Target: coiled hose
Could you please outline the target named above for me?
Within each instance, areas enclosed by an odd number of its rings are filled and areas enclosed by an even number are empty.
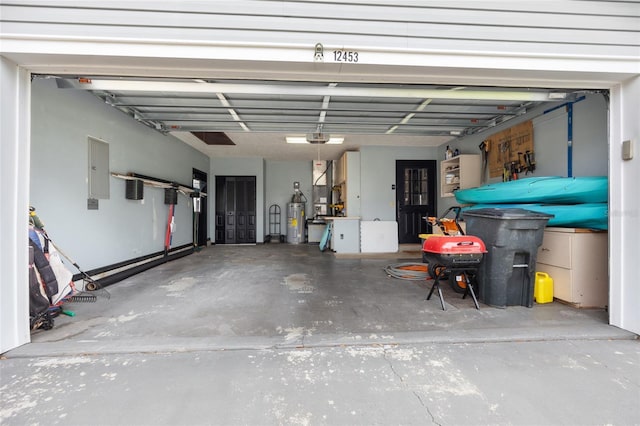
[[[403,262],[386,266],[384,270],[388,275],[398,279],[411,280],[426,280],[431,278],[428,269],[428,265],[424,263]]]

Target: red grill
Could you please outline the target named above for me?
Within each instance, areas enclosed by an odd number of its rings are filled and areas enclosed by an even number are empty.
[[[479,265],[482,261],[484,255],[487,251],[483,241],[476,236],[460,235],[458,236],[431,236],[424,241],[423,246],[423,251],[429,263],[438,264],[447,267],[453,266],[460,267],[473,267]]]
[[[464,299],[468,293],[472,295],[476,308],[479,308],[473,287],[469,279],[470,276],[475,276],[478,268],[482,262],[484,255],[487,251],[484,242],[478,237],[466,235],[459,235],[455,236],[431,236],[424,241],[423,246],[424,257],[429,262],[429,271],[434,279],[434,283],[426,300],[430,299],[435,289],[437,288],[443,310],[445,310],[444,299],[439,284],[440,280],[448,273],[455,272],[461,272],[466,282],[466,289],[463,296]]]

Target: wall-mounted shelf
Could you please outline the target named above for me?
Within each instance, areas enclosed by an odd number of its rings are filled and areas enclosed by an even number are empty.
[[[440,179],[441,197],[454,197],[454,190],[476,187],[481,184],[481,159],[480,155],[470,154],[462,154],[447,160],[440,161]]]
[[[206,196],[207,194],[203,192],[199,192],[196,188],[170,181],[158,178],[132,173],[124,174],[115,172],[111,172],[111,176],[121,179],[128,180],[137,180],[141,181],[146,185],[158,188],[170,189],[174,189],[187,195],[193,193],[198,193],[199,196]]]

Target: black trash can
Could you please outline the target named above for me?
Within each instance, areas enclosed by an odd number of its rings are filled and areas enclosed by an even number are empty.
[[[529,307],[533,306],[537,251],[542,242],[545,226],[552,215],[516,208],[486,208],[465,211],[463,215],[466,225],[466,233],[480,238],[486,244],[487,254],[478,271],[479,297],[488,305],[501,308],[517,305]]]

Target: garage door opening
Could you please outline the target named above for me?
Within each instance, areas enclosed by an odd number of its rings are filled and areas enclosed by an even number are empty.
[[[91,121],[99,122],[98,115],[105,113],[122,128],[130,126],[150,140],[182,144],[189,162],[200,162],[198,170],[206,170],[217,179],[208,207],[215,213],[213,240],[218,244],[259,244],[270,204],[269,194],[279,191],[289,196],[291,181],[300,174],[310,173],[311,161],[321,155],[334,162],[343,151],[359,150],[360,156],[360,198],[362,219],[394,219],[406,193],[427,197],[428,211],[417,213],[400,242],[417,242],[426,215],[434,215],[450,206],[456,199],[442,195],[443,176],[441,166],[446,143],[466,154],[482,155],[478,145],[487,137],[526,120],[531,121],[534,134],[541,136],[535,143],[537,174],[566,174],[567,156],[573,155],[573,172],[581,174],[599,174],[607,169],[607,100],[599,91],[493,87],[413,85],[314,82],[236,81],[227,80],[202,82],[182,79],[121,78],[57,76],[53,78],[36,79],[38,104],[61,105],[68,100],[69,110],[100,111]],[[306,144],[298,149],[285,143],[285,136],[294,132],[305,135],[306,129],[315,128],[321,119],[326,133],[345,135],[345,145],[337,146]],[[396,180],[397,164],[410,166],[434,188],[405,191],[405,179]],[[184,136],[192,131],[223,131],[236,145],[210,145],[200,141],[199,145]],[[35,128],[34,148],[45,143],[44,124],[52,118],[36,107]],[[145,160],[134,143],[120,146],[116,158],[128,155],[143,165]],[[191,205],[185,199],[187,214],[176,213],[183,221],[176,229],[191,228]],[[571,152],[567,141],[569,105],[573,107]],[[140,214],[141,206],[126,202],[123,206],[134,214]],[[172,158],[159,168],[166,172],[174,171]],[[286,254],[290,258],[307,253],[305,248]],[[356,277],[344,275],[331,280],[357,281]],[[238,174],[219,170],[223,166],[242,171]],[[370,295],[386,299],[386,289],[381,288],[382,293]],[[43,182],[37,169],[32,181]],[[446,299],[458,302],[459,297],[453,295]],[[296,282],[281,277],[276,282]],[[409,179],[409,186],[423,181]],[[246,252],[247,258],[254,260],[256,255]],[[159,144],[157,152],[175,147],[165,148]],[[90,259],[94,262],[103,262],[97,256]],[[121,203],[119,198],[113,197],[112,203]],[[37,187],[34,196],[43,196]],[[104,215],[119,215],[115,210]],[[134,139],[122,134],[122,139]],[[343,267],[330,264],[329,268]],[[308,265],[314,271],[318,266]]]

